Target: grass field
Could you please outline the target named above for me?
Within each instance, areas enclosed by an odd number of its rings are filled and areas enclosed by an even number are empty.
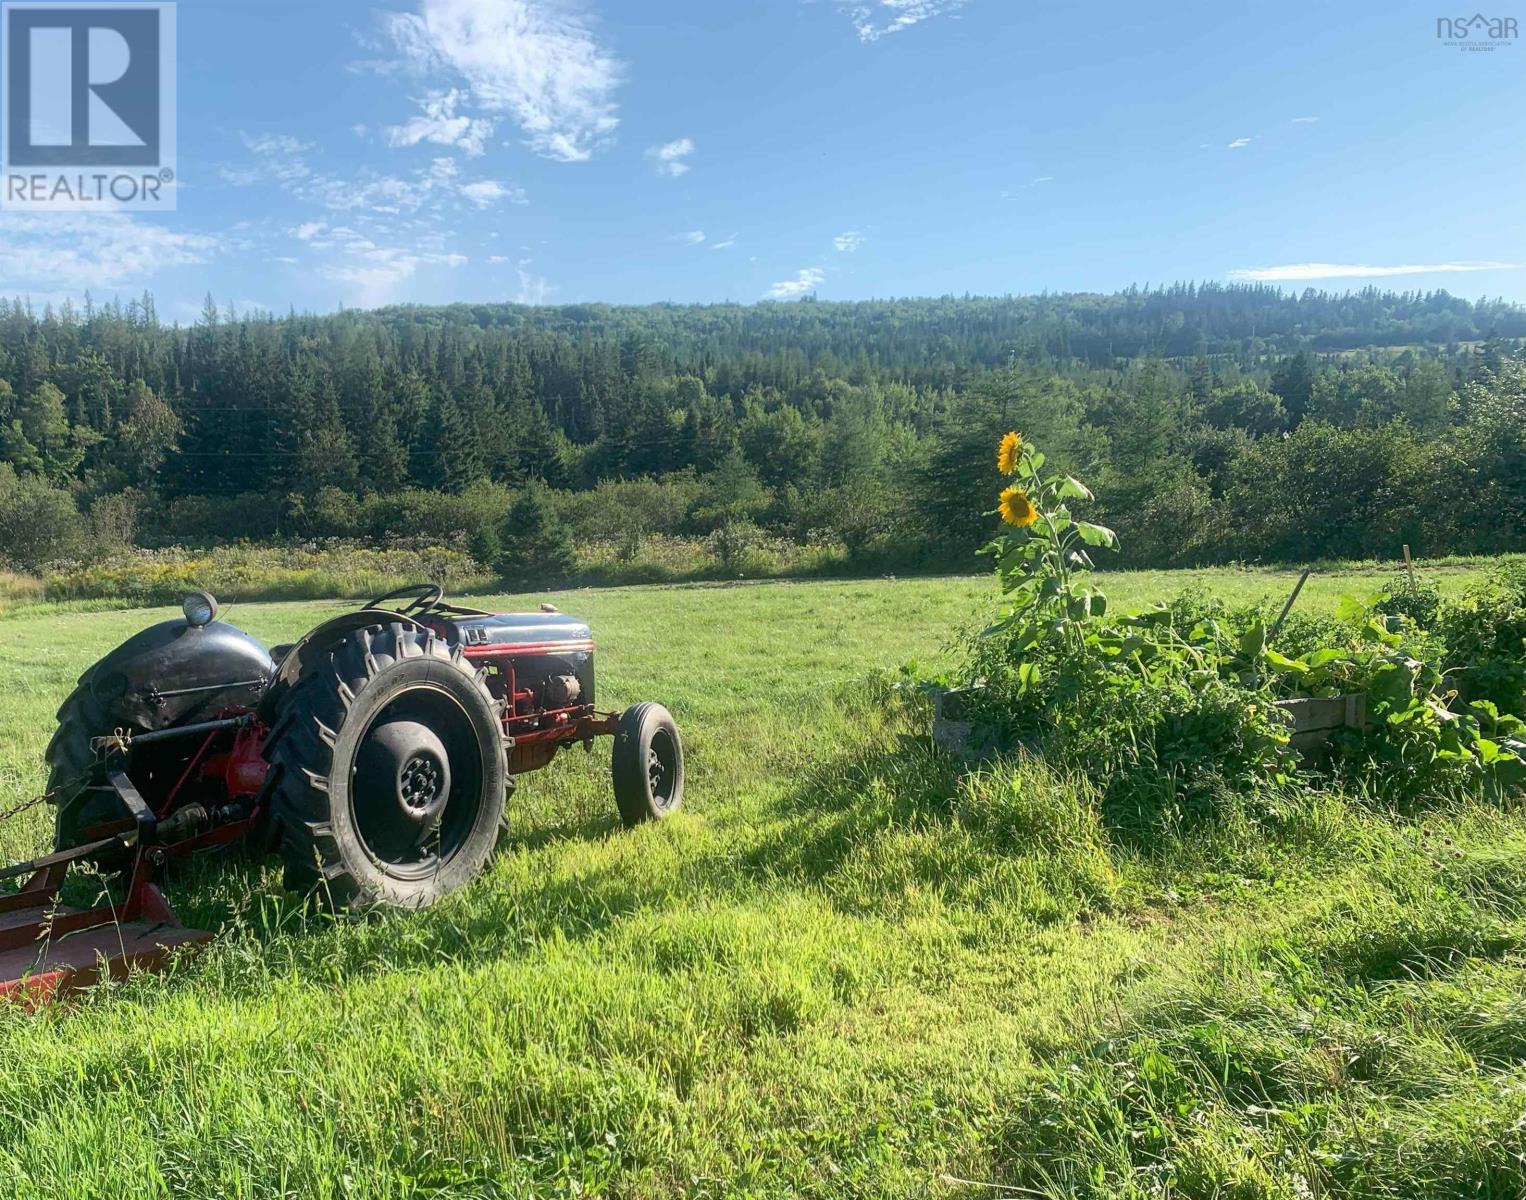
[[[1231,822],[1146,851],[1117,844],[1084,779],[1059,778],[1031,759],[966,775],[927,746],[923,718],[870,673],[945,659],[950,630],[995,604],[986,578],[610,589],[556,597],[596,629],[603,706],[660,698],[685,729],[690,773],[684,813],[656,828],[618,830],[603,756],[572,755],[522,782],[505,848],[483,880],[429,912],[334,924],[281,894],[274,865],[245,865],[177,880],[169,891],[184,920],[225,930],[213,949],[168,977],[134,981],[37,1014],[0,1012],[0,1195],[7,1197],[864,1196],[1519,1197],[1526,1193],[1526,828],[1519,808],[1389,813],[1357,797],[1304,790],[1260,823]],[[0,621],[0,808],[41,789],[52,713],[83,666],[162,611],[29,613]],[[1194,585],[1239,602],[1287,594],[1292,575],[1254,572],[1109,575],[1114,604],[1140,604]],[[269,643],[290,639],[341,604],[237,605],[225,616]],[[1380,573],[1313,580],[1299,604],[1311,612],[1382,583]],[[0,859],[36,852],[47,842],[42,812],[0,827]]]

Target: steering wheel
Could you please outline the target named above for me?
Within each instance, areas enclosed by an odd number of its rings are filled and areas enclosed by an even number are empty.
[[[367,609],[380,608],[390,600],[406,597],[413,597],[410,603],[400,609],[393,610],[406,615],[427,609],[439,602],[443,595],[443,589],[438,583],[416,583],[403,586],[367,602],[363,607]]]

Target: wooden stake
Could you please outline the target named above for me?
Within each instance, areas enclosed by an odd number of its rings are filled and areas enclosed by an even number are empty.
[[[1276,636],[1298,597],[1303,587],[1313,570],[1312,566],[1307,566],[1303,571],[1286,603],[1267,636],[1268,644]]]
[[[1409,545],[1404,543],[1403,548],[1403,559],[1408,576],[1409,584],[1412,593],[1417,591],[1417,586],[1415,573]]]

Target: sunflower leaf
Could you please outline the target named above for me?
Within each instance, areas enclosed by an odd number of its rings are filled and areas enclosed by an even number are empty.
[[[1075,526],[1077,533],[1088,545],[1113,547],[1117,546],[1117,537],[1113,530],[1101,525],[1083,521],[1076,521]]]

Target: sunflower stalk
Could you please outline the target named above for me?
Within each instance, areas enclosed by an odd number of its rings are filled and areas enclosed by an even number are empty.
[[[988,636],[1007,635],[1025,662],[1021,675],[1026,688],[1039,682],[1038,651],[1056,644],[1072,653],[1083,653],[1088,643],[1088,622],[1106,612],[1106,596],[1090,583],[1091,560],[1087,547],[1116,547],[1116,535],[1106,527],[1077,519],[1069,510],[1068,500],[1092,500],[1092,492],[1072,476],[1045,472],[1046,456],[1014,432],[1004,436],[997,451],[997,467],[1012,482],[1001,492],[994,512],[1007,527],[980,552],[994,556],[999,584],[1011,603],[999,620],[985,631]]]

